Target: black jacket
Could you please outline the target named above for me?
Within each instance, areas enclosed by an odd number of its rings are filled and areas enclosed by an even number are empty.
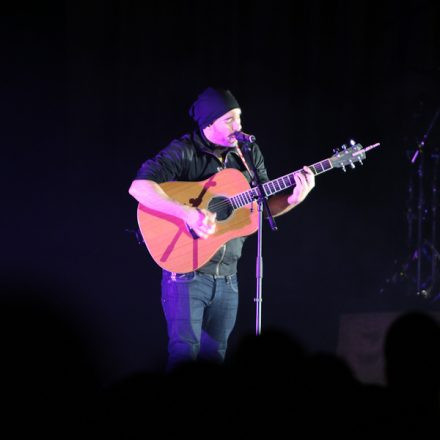
[[[173,141],[153,158],[144,162],[136,175],[136,179],[145,179],[160,183],[171,181],[200,181],[208,178],[224,168],[234,168],[240,170],[251,183],[251,178],[241,159],[234,149],[228,150],[223,164],[214,153],[214,145],[207,140],[200,131],[196,131],[191,134],[187,134],[178,139]],[[200,272],[223,276],[235,274],[237,270],[237,262],[240,257],[245,237],[241,237],[230,241],[215,254],[209,262],[199,269]],[[263,184],[269,180],[262,155],[258,145],[254,144],[252,155],[260,178]]]

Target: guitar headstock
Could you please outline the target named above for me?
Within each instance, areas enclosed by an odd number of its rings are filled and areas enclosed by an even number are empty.
[[[378,143],[373,145],[366,148],[363,148],[361,144],[354,142],[356,141],[350,140],[350,145],[348,148],[345,144],[338,150],[334,150],[334,155],[329,159],[332,164],[333,168],[342,168],[345,173],[346,167],[349,166],[354,169],[356,161],[362,165],[363,163],[362,161],[366,159],[366,151],[381,144]]]

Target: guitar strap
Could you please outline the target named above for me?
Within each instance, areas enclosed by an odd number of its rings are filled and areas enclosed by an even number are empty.
[[[240,148],[237,145],[236,149],[237,153],[245,166],[245,167],[249,173],[252,180],[253,187],[255,181],[255,177],[253,172],[248,165],[242,152]]]

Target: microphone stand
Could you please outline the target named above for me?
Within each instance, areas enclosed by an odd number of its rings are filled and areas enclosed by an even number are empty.
[[[256,304],[256,334],[257,336],[261,334],[262,300],[263,263],[262,247],[263,239],[262,240],[263,226],[263,209],[266,214],[268,220],[272,231],[277,231],[277,226],[267,202],[267,197],[264,190],[263,185],[259,177],[252,155],[252,149],[255,142],[245,142],[241,144],[241,150],[245,153],[252,170],[253,174],[252,178],[253,182],[253,187],[257,189],[257,194],[252,191],[253,196],[258,205],[258,223],[257,246],[256,269],[256,297],[253,299]]]

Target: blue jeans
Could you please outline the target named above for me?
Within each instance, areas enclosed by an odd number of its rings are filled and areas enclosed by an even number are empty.
[[[228,338],[234,327],[236,319],[238,304],[238,290],[237,275],[218,277],[198,272],[192,272],[184,274],[175,274],[163,270],[162,287],[162,304],[167,323],[169,341],[168,346],[168,365],[166,369],[170,370],[179,363],[200,358],[212,361],[223,361],[226,352]]]

